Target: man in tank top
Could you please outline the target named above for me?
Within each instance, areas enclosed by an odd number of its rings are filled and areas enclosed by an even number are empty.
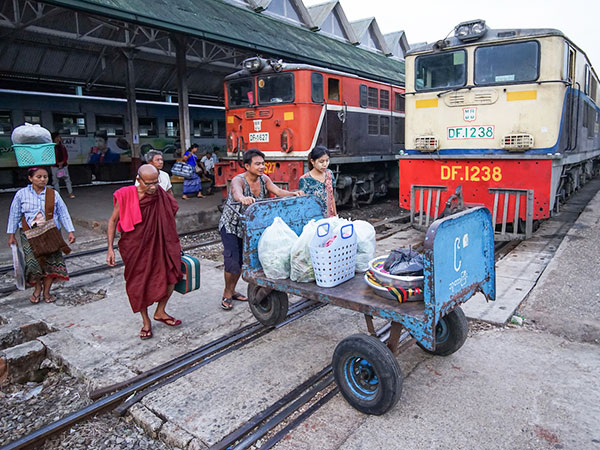
[[[235,291],[236,284],[240,277],[242,268],[243,240],[243,227],[239,215],[250,205],[256,201],[267,197],[269,193],[279,197],[304,195],[302,191],[292,192],[277,187],[269,177],[264,174],[265,166],[265,155],[257,149],[248,149],[243,156],[243,162],[246,172],[238,175],[232,179],[230,189],[219,224],[219,229],[223,244],[225,287],[222,298],[221,307],[226,310],[231,310],[233,306],[233,300],[242,301],[248,301],[247,297]]]

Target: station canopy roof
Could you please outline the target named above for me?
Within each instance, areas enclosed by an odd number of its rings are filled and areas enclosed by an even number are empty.
[[[191,100],[222,103],[224,76],[239,69],[243,59],[256,55],[321,66],[391,83],[404,84],[404,64],[402,60],[365,49],[306,27],[254,11],[241,3],[237,5],[221,0],[15,0],[3,2],[0,7],[0,78],[7,87],[23,87],[33,83],[40,90],[40,83],[69,86],[80,85],[88,93],[123,93],[126,77],[127,55],[134,58],[136,89],[141,96],[176,94],[177,80],[174,39],[186,39],[187,81]]]

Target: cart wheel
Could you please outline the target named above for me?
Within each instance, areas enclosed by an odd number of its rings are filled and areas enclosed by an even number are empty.
[[[334,352],[332,364],[335,380],[344,398],[356,409],[364,413],[379,415],[383,414],[393,407],[399,399],[402,389],[402,373],[395,357],[385,344],[375,337],[363,334],[355,334],[345,339],[338,344]]]
[[[257,285],[252,284],[248,286],[249,306],[255,318],[262,324],[268,327],[274,326],[285,320],[288,312],[288,295],[282,292],[273,290],[259,302],[255,301],[256,296],[261,287]]]
[[[428,353],[440,356],[447,356],[454,353],[460,349],[466,340],[468,332],[468,322],[461,308],[457,306],[455,309],[442,318],[441,318],[436,327],[436,347],[434,352],[424,348],[421,344],[417,343],[422,349]]]

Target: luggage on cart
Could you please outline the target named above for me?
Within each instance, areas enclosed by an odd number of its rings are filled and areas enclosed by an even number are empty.
[[[181,258],[183,277],[184,278],[175,285],[174,290],[182,294],[184,294],[199,289],[201,276],[200,275],[200,263],[199,259],[192,256],[183,254]]]

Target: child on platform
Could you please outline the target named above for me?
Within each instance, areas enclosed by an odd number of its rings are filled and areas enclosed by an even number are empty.
[[[335,179],[331,170],[328,169],[330,158],[329,152],[325,146],[317,146],[309,153],[308,160],[309,171],[300,178],[299,185],[299,190],[304,192],[307,195],[316,195],[326,206],[326,211],[327,217],[332,217],[337,215],[334,195]]]

